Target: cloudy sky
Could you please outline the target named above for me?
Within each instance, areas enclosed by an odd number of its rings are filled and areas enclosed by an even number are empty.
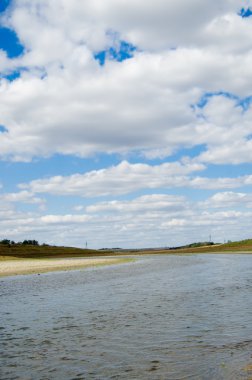
[[[212,239],[215,243],[252,237],[252,1],[226,0],[81,0],[0,0],[0,237],[16,240],[31,239],[53,244],[84,247],[87,241],[90,248],[113,247],[140,247],[173,246]]]

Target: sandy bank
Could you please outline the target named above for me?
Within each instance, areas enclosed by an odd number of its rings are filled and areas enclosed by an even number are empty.
[[[54,271],[61,271],[78,269],[95,266],[104,265],[117,264],[129,261],[129,259],[123,258],[112,258],[109,257],[105,258],[70,258],[30,259],[18,259],[14,260],[0,261],[0,276],[7,276],[25,274],[35,274]]]

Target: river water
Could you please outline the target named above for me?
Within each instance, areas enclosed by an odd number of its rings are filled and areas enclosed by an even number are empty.
[[[252,255],[204,255],[184,256],[152,256],[137,258],[136,262],[119,265],[74,271],[10,277],[0,279],[0,364],[0,380],[20,379],[25,380],[135,379],[139,380],[172,379],[252,379]]]

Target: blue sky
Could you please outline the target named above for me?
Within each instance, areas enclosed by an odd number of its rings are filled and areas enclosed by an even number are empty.
[[[252,14],[250,1],[221,1],[217,3],[194,0],[182,0],[177,3],[161,0],[147,3],[142,0],[123,2],[112,0],[80,1],[45,0],[42,7],[40,0],[27,1],[0,1],[0,209],[1,237],[16,240],[32,239],[53,244],[85,247],[86,240],[90,248],[172,246],[207,240],[210,234],[215,242],[249,238],[252,219],[252,117],[251,52]]]

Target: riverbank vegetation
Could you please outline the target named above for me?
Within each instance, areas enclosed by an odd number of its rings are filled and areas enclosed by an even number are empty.
[[[104,252],[88,249],[84,249],[72,247],[53,246],[46,244],[38,245],[18,243],[6,244],[0,243],[0,260],[11,258],[32,258],[36,259],[47,258],[54,258],[77,257],[107,256],[110,252],[102,253]]]
[[[47,258],[85,257],[104,257],[109,256],[132,255],[157,254],[172,254],[201,253],[244,252],[252,252],[252,239],[250,239],[234,242],[229,242],[225,244],[215,244],[211,242],[202,242],[194,243],[184,246],[168,248],[144,249],[134,249],[130,250],[122,249],[112,250],[114,249],[98,250],[86,249],[71,247],[53,246],[46,244],[41,245],[35,240],[25,240],[22,242],[17,243],[5,239],[0,242],[0,260],[20,258],[32,258],[36,259]]]

